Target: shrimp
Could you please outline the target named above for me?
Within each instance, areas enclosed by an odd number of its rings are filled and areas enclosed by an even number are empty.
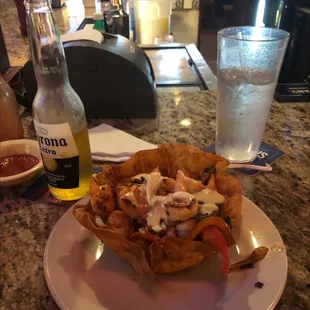
[[[129,236],[132,232],[133,230],[133,226],[130,217],[123,212],[119,210],[114,210],[109,216],[107,220],[107,227],[112,230],[116,232],[125,236]]]
[[[181,223],[176,225],[176,229],[178,236],[178,237],[185,238],[192,232],[196,225],[197,221],[194,219],[189,219],[189,220],[182,222]]]
[[[171,200],[165,203],[167,218],[168,221],[184,221],[188,220],[196,215],[197,215],[199,206],[197,201],[194,196],[185,192],[178,192],[171,194],[169,198],[171,199]]]
[[[176,176],[175,192],[176,191],[181,191],[191,193],[196,193],[204,189],[206,187],[201,182],[188,177],[180,170],[178,170]]]
[[[136,185],[132,185],[132,186],[120,190],[118,197],[118,202],[120,207],[124,213],[128,215],[133,219],[140,219],[144,218],[147,213],[149,212],[150,208],[147,201],[145,189]]]
[[[176,182],[173,178],[163,177],[162,177],[160,181],[160,184],[158,189],[156,193],[156,195],[166,195],[170,193],[172,193],[176,190],[174,189],[175,187]]]
[[[96,194],[95,199],[92,199],[92,207],[94,211],[95,212],[100,215],[102,219],[106,219],[109,215],[115,208],[117,199],[116,198],[116,194],[115,187],[109,183],[99,187],[99,191]]]

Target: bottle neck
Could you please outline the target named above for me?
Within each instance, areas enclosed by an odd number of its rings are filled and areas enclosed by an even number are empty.
[[[122,1],[120,0],[111,0],[111,3],[114,9],[117,10],[118,10],[122,9]]]
[[[32,57],[33,65],[37,81],[38,88],[43,87],[58,87],[69,83],[67,67],[65,57],[64,50],[52,11],[49,0],[26,0],[25,4],[27,15],[28,35]]]

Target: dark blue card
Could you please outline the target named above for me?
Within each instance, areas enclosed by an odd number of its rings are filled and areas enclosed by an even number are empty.
[[[250,163],[248,164],[250,164],[261,166],[266,166],[266,163],[270,165],[275,161],[284,155],[284,152],[269,145],[262,142],[261,145],[260,150],[256,159]],[[261,171],[254,170],[252,169],[240,168],[235,169],[245,174],[253,176],[259,173]],[[205,149],[206,153],[207,152],[215,153],[215,144],[212,144]]]
[[[64,207],[69,207],[73,205],[76,201],[66,201],[60,200],[52,196],[49,191],[46,176],[47,175],[43,174],[33,182],[21,195],[22,198],[33,202],[38,202],[47,204],[52,205]],[[99,167],[93,167],[93,173],[99,173],[102,169]]]

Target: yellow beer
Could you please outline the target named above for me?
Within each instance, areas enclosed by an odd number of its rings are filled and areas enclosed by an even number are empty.
[[[53,196],[59,199],[64,200],[75,200],[84,197],[89,191],[90,180],[92,175],[92,163],[90,159],[91,157],[90,149],[89,144],[89,139],[87,127],[73,134],[74,139],[78,149],[79,155],[79,187],[75,188],[67,189],[60,189],[49,185],[49,189]]]

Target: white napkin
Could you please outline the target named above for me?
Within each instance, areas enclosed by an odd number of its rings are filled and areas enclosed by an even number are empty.
[[[106,124],[100,124],[102,125],[93,128],[89,130],[90,145],[91,149],[92,159],[94,160],[105,161],[120,162],[125,161],[129,158],[135,153],[141,150],[149,149],[153,149],[157,148],[157,146],[146,142],[113,127]]]

